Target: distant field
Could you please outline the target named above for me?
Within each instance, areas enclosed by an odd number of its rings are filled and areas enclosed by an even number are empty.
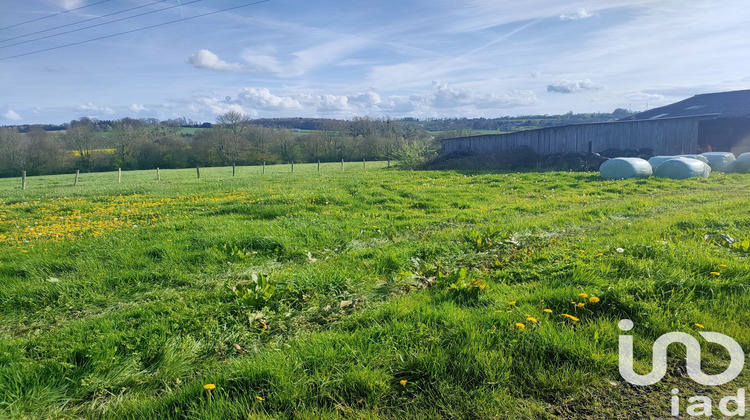
[[[123,172],[123,184],[117,184],[117,172],[81,174],[78,187],[72,187],[73,175],[30,177],[24,192],[17,177],[0,181],[0,418],[206,419],[249,418],[634,418],[669,417],[670,388],[678,387],[684,395],[721,395],[748,383],[748,371],[724,388],[702,389],[681,373],[680,348],[671,356],[672,368],[662,383],[646,388],[631,387],[618,376],[618,320],[634,320],[639,371],[650,369],[652,340],[668,331],[718,331],[750,349],[750,262],[747,248],[731,249],[703,239],[727,235],[741,242],[750,238],[750,218],[746,198],[750,175],[713,173],[709,179],[603,181],[594,173],[486,173],[388,170],[383,163],[348,163],[343,174],[338,163],[329,163],[318,173],[316,164],[267,166],[265,176],[258,167],[215,168],[177,170],[150,171]],[[724,353],[705,350],[704,366],[722,371]]]

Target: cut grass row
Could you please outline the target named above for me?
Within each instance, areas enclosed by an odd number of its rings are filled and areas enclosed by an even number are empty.
[[[231,178],[231,168],[205,168],[197,181],[194,170],[163,171],[160,183],[153,172],[126,172],[119,186],[115,174],[86,174],[75,188],[68,176],[30,178],[29,189],[22,192],[14,180],[1,180],[0,234],[5,238],[0,251],[0,409],[4,417],[19,418],[393,418],[490,418],[667,416],[670,387],[677,386],[686,393],[707,393],[679,374],[679,361],[663,383],[643,390],[627,386],[617,374],[617,321],[626,317],[636,322],[636,356],[642,370],[648,367],[652,339],[673,329],[695,334],[701,326],[733,337],[746,349],[750,347],[747,254],[704,241],[705,233],[725,234],[737,239],[750,238],[750,217],[740,191],[748,190],[749,176],[713,174],[709,180],[601,181],[595,173],[474,174],[450,172],[336,171],[335,166],[318,174],[316,165],[295,165],[295,173],[269,170],[264,178],[256,168],[238,168],[238,177]],[[31,239],[28,233],[70,229],[71,237]],[[708,367],[721,370],[722,353],[709,348]],[[97,229],[72,229],[99,222]],[[747,381],[746,373],[727,388]],[[217,385],[209,394],[203,385]]]

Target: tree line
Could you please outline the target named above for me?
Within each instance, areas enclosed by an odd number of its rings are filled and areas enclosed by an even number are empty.
[[[238,165],[249,165],[299,162],[399,159],[412,164],[439,146],[439,139],[429,132],[416,126],[399,124],[387,118],[377,119],[359,117],[349,121],[335,120],[323,120],[316,131],[304,132],[295,129],[268,127],[255,124],[243,114],[228,112],[218,117],[215,124],[199,124],[185,121],[142,119],[127,118],[104,122],[84,117],[64,125],[64,130],[48,131],[41,126],[0,128],[0,177],[18,176],[24,170],[29,175],[68,173],[75,171],[102,171],[139,169],[174,168]]]

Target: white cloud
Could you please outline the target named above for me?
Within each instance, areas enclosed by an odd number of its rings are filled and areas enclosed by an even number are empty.
[[[594,14],[588,12],[585,8],[579,8],[575,14],[565,15],[566,14],[560,15],[560,19],[563,20],[576,20],[587,19],[595,15],[592,15]]]
[[[141,104],[132,104],[127,108],[130,110],[134,112],[140,112],[145,110],[145,107]]]
[[[266,110],[298,110],[303,108],[299,101],[290,97],[279,96],[272,94],[268,88],[263,88],[259,89],[253,88],[244,88],[239,91],[239,98],[243,104],[250,108]]]
[[[71,10],[79,7],[83,4],[83,0],[63,0],[60,2],[62,7],[67,10]]]
[[[381,98],[379,94],[375,92],[367,92],[365,93],[358,93],[349,97],[348,98],[348,102],[352,104],[357,105],[368,108],[374,107],[381,103]]]
[[[347,110],[348,106],[348,96],[334,95],[327,94],[325,95],[319,95],[316,97],[317,107],[319,111],[343,111]]]
[[[18,113],[13,110],[8,110],[3,114],[3,118],[8,120],[17,121],[24,119]]]
[[[427,102],[431,105],[437,108],[473,107],[478,109],[497,108],[508,108],[518,106],[537,105],[539,102],[534,93],[528,90],[516,90],[505,94],[487,93],[477,93],[469,89],[465,89],[455,88],[449,85],[438,81],[433,81],[433,93],[428,97]]]
[[[239,113],[243,115],[249,115],[247,111],[240,105],[227,100],[221,100],[216,98],[204,97],[198,99],[194,105],[190,108],[202,113],[207,108],[212,115],[221,115],[231,111]]]
[[[547,86],[547,92],[568,93],[575,93],[587,91],[591,91],[604,89],[604,85],[594,82],[590,79],[576,80],[567,80],[563,79]]]
[[[106,114],[114,114],[115,112],[113,109],[107,106],[98,106],[90,102],[77,106],[75,110],[93,113]]]
[[[197,68],[211,69],[213,70],[237,72],[244,71],[244,65],[237,63],[229,63],[221,59],[214,53],[206,49],[202,49],[191,55],[188,59],[190,64]]]
[[[267,73],[280,74],[284,73],[284,68],[275,57],[269,55],[251,54],[246,52],[241,56],[247,63],[245,67],[250,71],[256,73]]]
[[[665,102],[667,101],[666,97],[660,94],[653,94],[642,92],[632,92],[627,94],[626,93],[626,98],[631,101],[652,102]]]

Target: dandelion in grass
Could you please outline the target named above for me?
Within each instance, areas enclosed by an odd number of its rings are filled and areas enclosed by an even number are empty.
[[[407,380],[403,379],[399,382],[402,386],[406,386],[407,382]]]
[[[583,303],[577,303],[576,307],[577,306],[578,308],[582,308],[586,305]]]
[[[512,301],[508,303],[510,306],[514,306],[517,302],[516,301]]]
[[[582,298],[587,298],[589,295],[586,293],[581,293],[577,295]]]
[[[702,329],[705,329],[705,326],[699,323],[696,323],[695,326]]]
[[[710,274],[715,276],[719,276],[722,274],[719,272],[717,272],[713,271],[715,272],[710,272]]]
[[[264,401],[264,398],[260,396],[255,396],[255,399],[258,401]]]
[[[600,298],[595,296],[592,296],[589,300],[590,303],[598,303],[600,300]]]
[[[527,317],[526,320],[533,323],[537,323],[539,321],[536,318],[532,317]]]
[[[619,247],[617,249],[616,247],[616,252],[620,253],[624,253],[625,250],[623,248]]]
[[[604,255],[603,253],[600,253],[596,254],[596,257],[600,257]]]
[[[213,384],[205,384],[203,387],[204,389],[208,391],[208,398],[210,403],[212,400],[212,395],[211,391],[215,389],[217,385]]]
[[[551,314],[552,313],[554,312],[550,309],[544,309],[543,312]]]
[[[727,266],[726,264],[720,264],[719,267],[724,268],[728,267]]]
[[[524,329],[526,328],[525,324],[521,323],[515,323],[515,326],[520,329]]]
[[[561,315],[573,321],[574,322],[578,322],[580,319],[574,316],[567,314],[563,314]]]

